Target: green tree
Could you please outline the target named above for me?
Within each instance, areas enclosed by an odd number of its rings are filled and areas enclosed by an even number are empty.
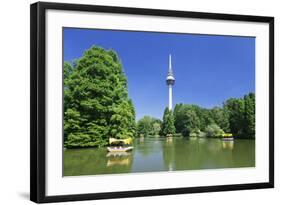
[[[137,130],[138,136],[143,135],[145,137],[149,136],[153,130],[152,119],[150,116],[144,116],[144,117],[140,119],[137,123]]]
[[[176,131],[176,133],[181,133],[182,129],[183,129],[183,125],[181,120],[182,116],[182,112],[183,106],[185,104],[179,103],[181,104],[176,104],[174,108],[174,113],[173,111],[174,119],[174,123]],[[164,114],[165,116],[165,113]]]
[[[245,138],[255,138],[255,94],[253,93],[249,93],[249,94],[244,96],[244,130],[243,134]]]
[[[156,121],[154,121],[152,125],[153,127],[153,134],[156,136],[158,136],[161,130],[161,123],[160,123]]]
[[[132,131],[132,137],[136,136],[137,129],[136,124],[136,120],[135,118],[136,114],[135,109],[133,103],[134,102],[130,99],[129,98],[128,104],[128,108],[130,112],[131,115],[130,115],[129,119],[128,128],[130,131],[131,133]]]
[[[209,137],[219,137],[223,135],[224,133],[224,131],[216,124],[210,124],[212,125],[208,125],[205,130],[206,136]]]
[[[228,132],[230,131],[229,126],[229,119],[228,112],[224,109],[219,107],[215,107],[210,110],[211,116],[211,117],[213,120],[215,124],[216,124],[222,129],[226,132]]]
[[[172,111],[171,111],[166,107],[164,111],[163,120],[161,131],[161,134],[165,136],[173,135],[175,134],[174,117]]]
[[[231,132],[235,137],[251,138],[255,137],[255,93],[250,93],[243,98],[231,98],[225,101],[223,107],[216,107],[209,109],[203,108],[197,105],[183,104],[176,104],[174,110],[174,124],[176,129],[176,133],[180,133],[185,136],[193,136],[204,135],[207,128],[211,128],[214,126],[208,127],[209,126],[215,124],[221,129],[225,132]]]
[[[244,127],[244,112],[245,108],[244,101],[243,99],[234,98],[230,98],[225,102],[224,107],[228,113],[229,125],[231,133],[232,133],[236,136],[242,137],[241,136],[243,135]]]
[[[175,106],[175,110],[174,114],[176,131],[177,133],[181,133],[184,136],[189,137],[192,132],[197,133],[199,132],[201,126],[199,125],[201,124],[200,119],[197,114],[198,113],[200,112],[200,108],[199,106],[183,104],[179,104]],[[202,120],[203,118],[204,117],[202,113]]]
[[[246,95],[242,98],[232,98],[227,100],[224,104],[224,108],[228,114],[229,118],[229,126],[232,133],[238,137],[245,138],[255,138],[255,94],[253,93],[248,93],[250,94]]]
[[[193,109],[186,109],[183,114],[184,114],[184,116],[182,120],[183,126],[183,128],[181,132],[183,135],[189,137],[192,132],[198,133],[200,129],[199,130],[200,120],[196,113]]]
[[[212,113],[210,109],[202,108],[202,115],[199,116],[201,122],[200,125],[201,125],[200,128],[201,130],[205,130],[208,125],[215,123],[215,120],[213,118]]]
[[[135,130],[135,113],[133,104],[128,95],[127,81],[120,61],[116,53],[112,50],[106,50],[100,47],[94,46],[85,51],[82,57],[76,60],[74,64],[64,62],[64,123],[65,147],[78,147],[103,146],[107,144],[109,137],[121,138],[125,138],[134,136]]]
[[[142,135],[146,137],[150,135],[153,136],[159,135],[159,133],[161,129],[161,120],[154,118],[153,118],[149,116],[144,116],[144,117],[140,119],[137,123],[137,130],[138,136]]]
[[[128,109],[130,106],[128,101],[123,101],[118,105],[113,107],[113,114],[110,119],[109,124],[110,131],[109,132],[111,137],[117,138],[120,139],[125,139],[129,137],[133,137],[134,135],[134,130],[131,126],[131,121],[134,117],[132,110]],[[127,129],[130,128],[132,129]]]

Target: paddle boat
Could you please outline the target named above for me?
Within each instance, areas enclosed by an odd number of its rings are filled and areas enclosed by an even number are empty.
[[[233,141],[234,139],[233,135],[230,133],[224,133],[222,136],[222,140],[225,141]]]
[[[118,146],[120,147],[107,147],[107,150],[110,152],[125,152],[130,151],[134,148],[132,146],[124,147]]]
[[[133,146],[127,146],[131,144],[132,144],[133,140],[131,139],[133,138],[121,139],[110,138],[109,141],[110,146],[108,148],[107,146],[107,151],[110,152],[124,152],[131,151],[133,148]]]

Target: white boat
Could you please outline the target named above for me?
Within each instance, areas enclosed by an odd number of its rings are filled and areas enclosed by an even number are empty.
[[[125,151],[119,152],[111,152],[109,151],[106,156],[106,157],[113,158],[118,157],[116,158],[121,157],[127,157],[131,155],[131,153],[129,152],[123,152]]]
[[[110,152],[125,152],[130,151],[134,148],[132,146],[124,147],[118,146],[120,147],[107,147],[107,151]]]
[[[225,137],[221,139],[224,141],[233,141],[235,139],[232,137]]]

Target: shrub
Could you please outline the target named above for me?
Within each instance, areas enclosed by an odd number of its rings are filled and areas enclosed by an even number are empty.
[[[224,131],[216,124],[210,124],[212,125],[208,125],[205,130],[206,136],[209,137],[219,137],[223,135],[224,133]]]
[[[177,137],[182,137],[184,136],[180,133],[176,133],[172,136]]]
[[[201,138],[205,138],[206,137],[206,133],[201,131],[200,132],[198,136]]]

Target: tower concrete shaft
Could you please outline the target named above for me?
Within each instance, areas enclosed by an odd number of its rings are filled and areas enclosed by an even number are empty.
[[[172,110],[172,105],[173,107],[172,102],[172,86],[174,85],[175,81],[175,79],[173,73],[172,66],[172,62],[171,55],[169,55],[169,67],[168,74],[166,80],[167,86],[168,84],[169,94],[169,110]]]
[[[169,87],[169,109],[171,112],[172,108],[172,85],[167,86]]]

